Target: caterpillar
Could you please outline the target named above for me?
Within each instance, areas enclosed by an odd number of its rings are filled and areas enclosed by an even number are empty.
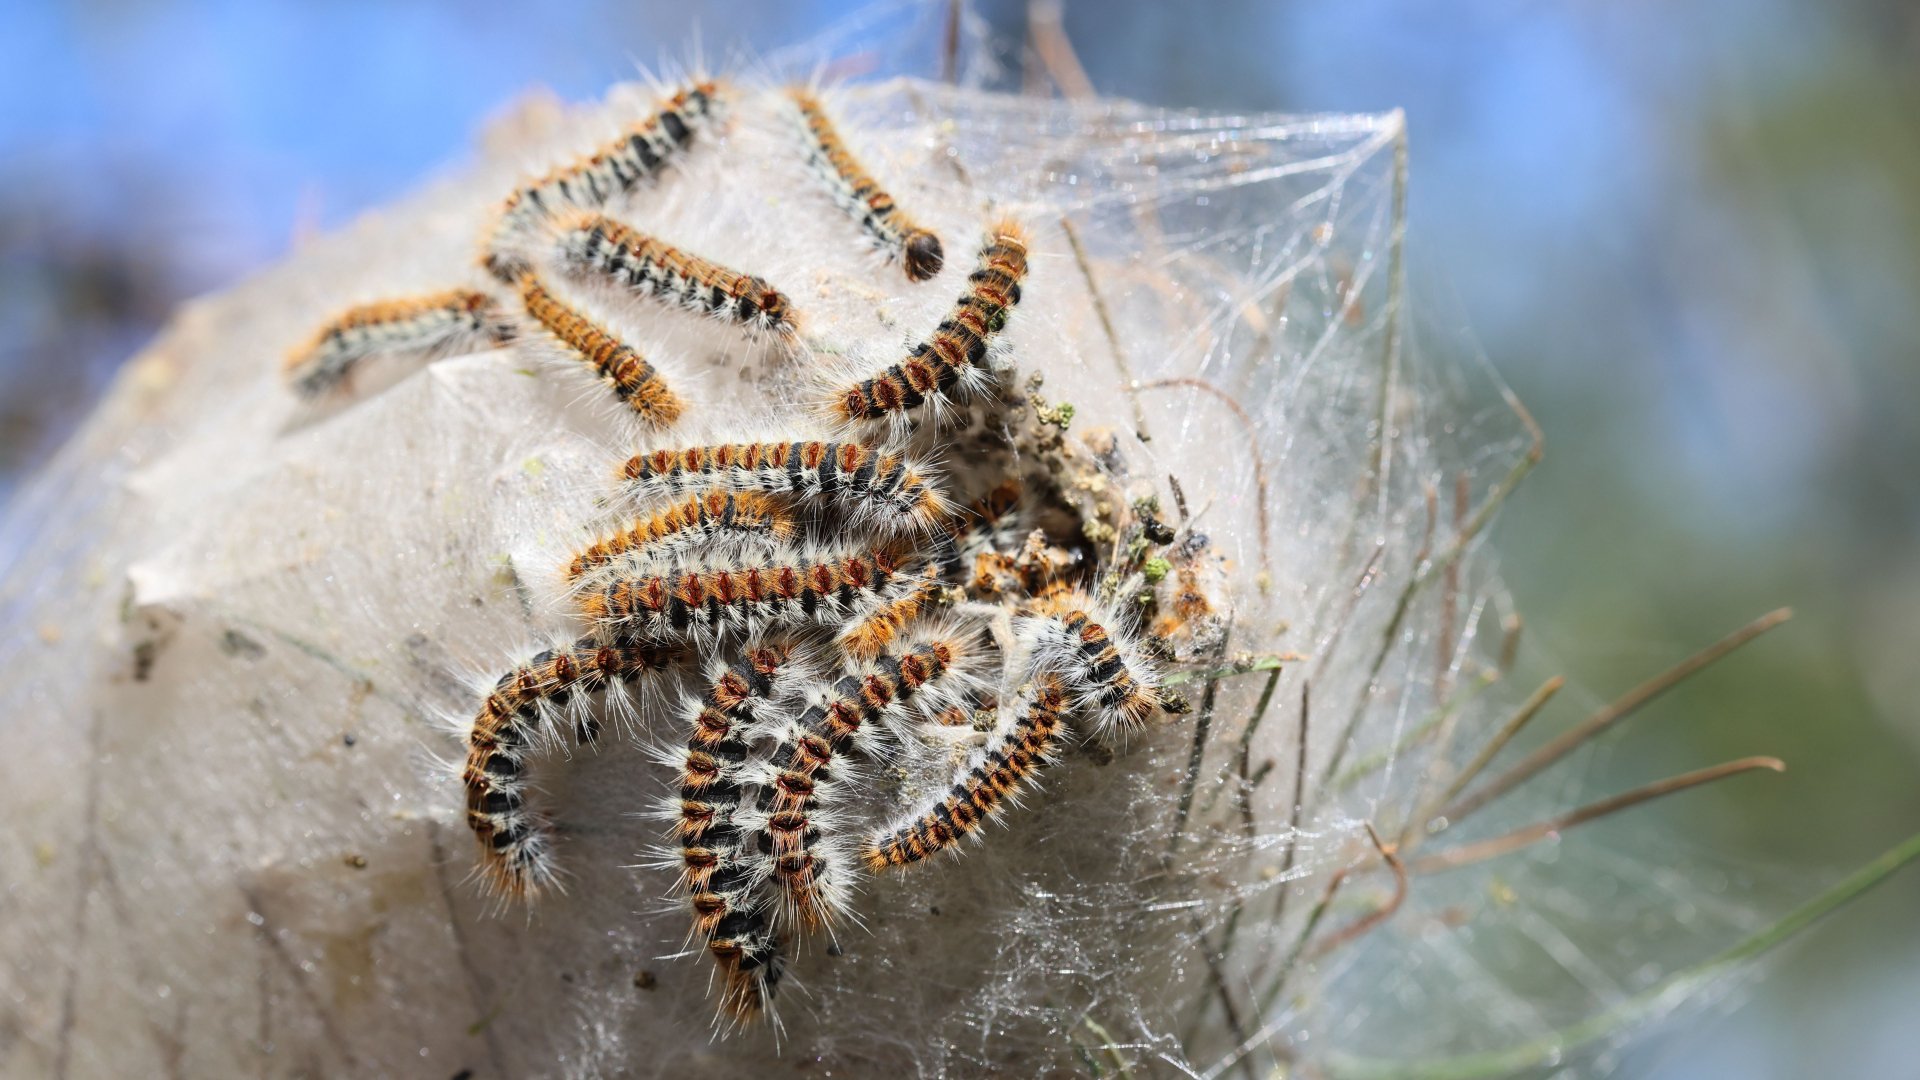
[[[482,848],[481,872],[496,891],[512,897],[531,898],[556,881],[545,821],[526,805],[525,770],[533,744],[553,736],[551,713],[582,696],[659,674],[681,661],[678,649],[627,641],[606,642],[588,635],[561,649],[544,651],[502,676],[484,700],[468,731],[463,783],[466,791],[468,824]]]
[[[768,563],[728,563],[656,574],[628,573],[580,597],[582,615],[619,633],[658,641],[801,625],[842,625],[861,617],[860,607],[886,595],[887,586],[903,571],[894,553],[883,548],[848,554],[810,554],[789,549]]]
[[[848,624],[836,639],[836,643],[847,656],[856,659],[869,659],[878,656],[887,645],[893,641],[939,597],[942,587],[940,575],[930,567],[925,573],[901,586],[894,596],[877,604],[861,619]]]
[[[832,499],[853,511],[859,523],[892,533],[911,532],[931,533],[946,519],[951,507],[924,467],[905,454],[872,443],[811,441],[719,444],[657,450],[632,456],[622,466],[621,477],[635,490],[648,495],[672,494],[709,488],[791,494],[808,499]]]
[[[1009,723],[1004,716],[987,745],[970,756],[947,790],[925,803],[900,824],[871,833],[863,846],[862,856],[867,868],[877,871],[909,865],[954,847],[982,824],[999,816],[1055,757],[1066,721],[1068,699],[1059,679],[1042,674]]]
[[[344,382],[361,362],[377,355],[437,355],[472,346],[504,343],[512,338],[512,328],[489,295],[468,289],[453,289],[416,297],[379,301],[352,307],[326,323],[309,340],[287,354],[282,375],[297,394],[305,398],[319,398]]]
[[[622,529],[602,537],[577,553],[567,566],[566,577],[576,585],[586,576],[607,570],[617,560],[631,562],[673,555],[695,547],[711,550],[726,543],[748,540],[770,547],[788,544],[797,530],[791,511],[774,499],[751,492],[711,491],[690,496],[648,517],[637,518]]]
[[[741,830],[735,815],[742,798],[741,773],[751,751],[745,728],[763,715],[792,650],[786,645],[762,645],[746,649],[737,660],[717,664],[702,695],[687,699],[688,737],[669,757],[678,777],[678,797],[667,810],[673,822],[681,871],[678,888],[687,896],[692,915],[692,934],[703,941],[711,937],[726,916],[745,907],[752,882],[740,850]]]
[[[748,645],[737,659],[711,667],[705,691],[687,700],[688,734],[684,744],[667,757],[677,772],[679,795],[667,808],[676,840],[680,877],[677,888],[685,894],[691,917],[690,936],[704,942],[721,978],[720,1015],[742,1024],[769,1010],[784,968],[783,944],[772,932],[756,887],[754,865],[748,858],[739,814],[745,797],[741,774],[750,754],[748,725],[768,722],[768,711],[792,672],[793,648],[786,643]]]
[[[944,254],[940,238],[907,215],[850,153],[817,97],[802,87],[789,88],[788,95],[798,112],[809,161],[837,203],[859,222],[887,258],[899,260],[909,281],[923,282],[938,274],[944,265]]]
[[[1031,670],[1050,674],[1063,682],[1077,712],[1090,717],[1095,731],[1103,736],[1140,727],[1161,705],[1156,671],[1131,638],[1125,619],[1100,614],[1089,596],[1070,591],[1032,606],[1037,613],[1021,617],[1015,628],[1028,649]]]
[[[938,408],[954,390],[973,391],[987,378],[983,365],[989,350],[1021,296],[1021,283],[1027,274],[1029,241],[1025,230],[1011,219],[995,222],[979,255],[979,267],[969,276],[967,290],[928,340],[914,347],[908,356],[877,374],[840,389],[831,400],[832,413],[842,422],[887,419],[904,421],[907,413],[931,402]]]
[[[670,389],[655,368],[634,348],[578,311],[556,298],[532,271],[522,272],[518,285],[522,302],[527,314],[588,365],[611,386],[616,396],[652,427],[667,427],[677,420],[685,406],[682,400]]]
[[[482,265],[504,283],[514,284],[528,267],[524,259],[509,252],[514,234],[525,232],[552,215],[570,208],[594,208],[654,177],[687,148],[709,123],[718,117],[727,92],[718,82],[704,81],[678,90],[653,116],[631,126],[623,134],[592,152],[515,189],[504,202],[492,231],[483,246]]]
[[[595,213],[571,212],[554,223],[557,247],[566,264],[578,271],[603,276],[631,291],[659,299],[739,325],[787,335],[794,331],[794,313],[787,297],[764,280],[719,265],[679,249],[623,223]]]
[[[738,1024],[748,1023],[769,1012],[785,968],[783,942],[772,930],[763,911],[756,907],[729,913],[718,925],[706,945],[722,977],[720,1013]]]
[[[952,637],[936,637],[897,653],[883,654],[860,671],[845,674],[826,689],[799,717],[784,726],[768,763],[757,772],[763,849],[771,858],[771,873],[785,892],[787,917],[810,929],[832,921],[845,905],[844,885],[834,877],[836,859],[820,850],[820,809],[829,799],[836,764],[855,746],[874,756],[878,725],[898,725],[908,712],[918,706],[924,711],[940,703],[939,684],[966,658],[965,644]]]

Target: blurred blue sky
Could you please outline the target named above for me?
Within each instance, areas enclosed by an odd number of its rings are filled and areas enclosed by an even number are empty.
[[[1624,776],[1756,752],[1782,753],[1795,770],[1764,797],[1702,793],[1688,812],[1710,841],[1804,873],[1804,891],[1920,825],[1920,670],[1920,320],[1920,17],[1910,3],[1468,1],[1457,3],[1230,0],[1176,4],[1068,2],[1064,25],[1097,89],[1162,104],[1224,110],[1407,110],[1413,139],[1411,221],[1420,265],[1452,290],[1433,310],[1468,325],[1549,432],[1549,460],[1509,508],[1499,536],[1516,595],[1543,643],[1598,693],[1612,693],[1764,609],[1793,602],[1802,616],[1738,675],[1707,681],[1647,719],[1668,734],[1617,762]],[[534,84],[580,100],[662,58],[681,59],[697,25],[710,54],[774,47],[806,36],[858,5],[834,2],[505,4],[501,3],[239,3],[109,0],[53,5],[11,0],[0,7],[0,429],[0,478],[44,453],[175,304],[277,259],[302,231],[334,227],[457,163],[485,121]],[[1912,1075],[1914,972],[1920,969],[1920,887],[1905,881],[1808,939],[1748,1009],[1635,1064],[1661,1076]],[[1024,2],[985,0],[975,6],[1011,42],[1023,36]]]

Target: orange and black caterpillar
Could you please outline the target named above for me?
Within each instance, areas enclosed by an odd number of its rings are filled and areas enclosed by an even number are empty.
[[[287,354],[282,374],[297,394],[307,398],[319,398],[346,380],[360,362],[378,355],[407,355],[430,356],[467,346],[498,345],[511,339],[513,330],[490,296],[470,289],[454,289],[422,296],[373,302],[350,308],[325,324],[307,341]]]
[[[814,556],[792,551],[769,563],[720,565],[655,574],[626,574],[580,597],[582,615],[619,633],[651,640],[670,640],[802,625],[857,626],[863,609],[889,598],[889,587],[903,572],[895,553],[884,548],[863,552]]]
[[[776,694],[776,684],[792,654],[789,645],[752,645],[737,659],[720,667],[701,696],[691,700],[689,734],[676,762],[680,795],[672,810],[681,871],[680,888],[686,895],[692,918],[691,935],[706,944],[723,979],[721,1010],[736,1020],[746,1020],[768,1007],[781,973],[780,942],[771,933],[755,888],[756,877],[737,816],[744,798],[740,775],[752,752],[744,728]]]
[[[879,249],[902,263],[907,278],[918,283],[938,274],[944,263],[943,247],[937,235],[924,228],[906,214],[848,150],[817,97],[804,88],[789,88],[788,95],[798,110],[808,149],[808,159],[839,205],[862,225]]]
[[[668,427],[680,417],[684,403],[667,385],[656,369],[634,348],[575,309],[557,299],[530,270],[521,274],[518,285],[525,312],[594,370],[639,417],[654,427]]]
[[[987,746],[976,752],[944,793],[929,801],[903,824],[871,834],[861,853],[868,869],[879,870],[916,863],[942,851],[950,850],[984,823],[997,817],[1056,755],[1066,722],[1068,698],[1058,678],[1042,675],[1010,724],[1004,720]]]
[[[786,334],[794,330],[794,315],[788,298],[765,280],[724,267],[677,248],[625,224],[596,213],[572,211],[555,222],[558,250],[574,268],[604,277],[632,291],[740,325]]]
[[[607,567],[616,560],[656,558],[695,548],[711,549],[730,540],[748,539],[772,546],[788,544],[796,533],[792,513],[776,499],[754,493],[715,490],[690,496],[648,517],[636,518],[624,528],[601,538],[577,553],[566,568],[571,583]]]
[[[526,805],[525,767],[534,744],[555,735],[549,717],[577,698],[663,672],[683,658],[678,649],[629,641],[607,642],[588,635],[566,647],[542,652],[500,678],[483,702],[466,736],[467,754],[463,777],[467,798],[467,820],[481,846],[483,874],[498,892],[519,898],[534,895],[555,879],[544,821]]]
[[[972,390],[987,377],[982,365],[994,340],[1021,297],[1021,284],[1027,273],[1029,240],[1024,229],[1008,219],[992,225],[985,245],[980,251],[978,268],[969,276],[967,290],[929,340],[914,347],[910,355],[872,377],[843,388],[830,402],[834,413],[842,422],[899,418],[929,402],[942,403],[954,389]]]
[[[709,488],[791,494],[806,499],[831,498],[854,512],[856,523],[891,532],[913,531],[930,532],[944,521],[950,506],[924,467],[906,455],[872,443],[811,441],[718,444],[657,450],[632,456],[622,467],[622,478],[641,493],[655,496]]]
[[[763,851],[771,857],[771,874],[785,892],[787,916],[809,929],[831,922],[846,900],[843,875],[837,875],[836,856],[822,849],[819,813],[836,764],[852,747],[863,746],[871,757],[882,725],[898,723],[962,658],[966,648],[956,640],[934,639],[897,653],[879,656],[865,672],[845,674],[783,730],[758,783]]]
[[[698,133],[718,114],[725,92],[720,84],[708,80],[680,89],[652,116],[631,126],[626,132],[587,155],[520,186],[508,196],[485,246],[482,264],[501,281],[512,285],[526,268],[525,261],[507,253],[505,240],[513,233],[524,232],[543,219],[572,208],[599,208],[616,196],[650,180],[690,145]]]

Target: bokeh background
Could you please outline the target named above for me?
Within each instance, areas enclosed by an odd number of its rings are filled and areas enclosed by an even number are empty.
[[[1588,767],[1587,783],[1605,789],[1752,752],[1787,758],[1786,777],[1735,782],[1637,812],[1746,868],[1778,909],[1920,828],[1920,6],[1904,1],[1472,0],[1443,4],[1270,0],[1152,4],[1069,0],[1062,25],[1098,91],[1205,110],[1407,110],[1413,143],[1410,222],[1424,318],[1471,331],[1549,434],[1548,459],[1504,510],[1495,538],[1530,635],[1594,697],[1608,697],[1772,606],[1794,605],[1796,620],[1663,700]],[[444,2],[270,3],[91,0],[58,5],[6,0],[0,27],[0,494],[55,448],[117,369],[185,298],[222,287],[459,161],[486,120],[535,85],[577,100],[684,48],[697,26],[709,53],[774,47],[821,29],[857,2],[499,4]],[[1659,1037],[1629,1056],[1623,1072],[1642,1077],[1920,1076],[1920,873],[1908,873],[1795,942],[1735,1008]],[[1026,0],[981,0],[974,9],[1016,47],[1031,29]],[[1459,348],[1472,338],[1450,331],[1428,347]]]

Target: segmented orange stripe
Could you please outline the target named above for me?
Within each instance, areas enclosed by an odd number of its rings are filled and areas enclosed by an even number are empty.
[[[955,642],[933,641],[895,656],[881,656],[868,674],[844,676],[835,683],[830,697],[808,709],[797,722],[792,733],[772,754],[774,762],[784,762],[760,798],[760,809],[767,813],[775,877],[786,891],[789,911],[804,925],[814,927],[831,920],[818,886],[824,866],[814,842],[818,829],[813,817],[819,798],[819,784],[829,777],[834,761],[844,753],[866,726],[878,723],[887,712],[907,703],[951,669],[961,649]]]
[[[764,280],[708,261],[618,221],[593,213],[580,212],[564,216],[556,225],[562,251],[578,265],[613,279],[626,287],[737,323],[758,325],[785,334],[793,329],[793,310],[787,297]]]
[[[720,106],[725,90],[716,82],[701,82],[677,91],[654,115],[629,127],[623,134],[587,154],[515,189],[505,200],[484,250],[482,265],[503,281],[512,284],[527,267],[524,262],[500,249],[502,236],[538,218],[574,207],[595,207],[653,177],[692,143],[695,135]]]
[[[908,587],[896,597],[881,604],[861,618],[848,624],[837,639],[838,645],[850,658],[864,660],[876,657],[917,619],[922,612],[940,596],[941,583],[938,577],[930,571],[916,583]]]
[[[751,751],[739,727],[752,719],[752,703],[770,697],[774,680],[792,651],[784,645],[755,648],[727,667],[708,685],[692,723],[681,762],[679,815],[674,826],[682,857],[682,884],[693,919],[692,932],[703,940],[712,937],[727,917],[742,910],[741,899],[754,884],[749,868],[740,860],[741,830],[733,818],[742,796],[738,773]]]
[[[1085,681],[1094,687],[1093,704],[1099,710],[1102,722],[1136,726],[1146,721],[1162,703],[1157,690],[1144,682],[1130,665],[1107,629],[1085,610],[1065,605],[1078,597],[1063,597],[1063,609],[1054,618],[1073,649],[1071,660],[1058,666],[1075,666],[1077,671],[1055,670],[1056,674]]]
[[[669,631],[686,631],[708,607],[739,608],[774,603],[784,612],[799,612],[810,617],[839,598],[835,594],[872,595],[899,573],[899,565],[893,552],[885,549],[821,560],[796,560],[780,564],[725,567],[663,575],[640,575],[616,581],[581,598],[582,615],[595,621],[664,620]]]
[[[303,395],[316,396],[345,379],[357,362],[374,355],[431,352],[455,340],[472,337],[494,344],[504,343],[512,335],[492,297],[470,289],[453,289],[421,296],[382,300],[351,307],[325,324],[304,343],[288,353],[283,362],[283,376]]]
[[[909,456],[859,441],[720,444],[656,450],[630,457],[621,468],[622,479],[649,493],[674,493],[713,487],[834,499],[889,531],[935,531],[950,513],[949,503],[926,471]]]

